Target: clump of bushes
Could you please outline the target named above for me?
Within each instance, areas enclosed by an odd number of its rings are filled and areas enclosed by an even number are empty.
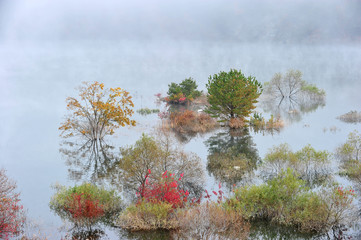
[[[297,227],[300,231],[307,232],[326,232],[335,227],[349,224],[355,219],[352,218],[354,209],[352,204],[354,197],[354,190],[350,189],[343,189],[342,187],[332,186],[316,193],[311,191],[305,186],[305,182],[297,177],[297,175],[289,168],[285,171],[283,171],[276,177],[264,184],[243,187],[235,190],[233,195],[226,203],[227,208],[234,209],[242,212],[245,219],[256,220],[266,220],[283,225]]]
[[[346,143],[345,143],[338,147],[336,151],[336,155],[340,161],[341,163],[341,168],[344,174],[348,176],[352,179],[357,181],[361,184],[361,156],[360,158],[361,150],[361,134],[356,130],[349,134]]]
[[[69,220],[70,222],[74,223],[76,227],[91,230],[91,227],[99,223],[111,223],[114,219],[116,215],[120,212],[122,204],[121,198],[116,193],[114,190],[107,190],[102,187],[98,187],[89,183],[85,183],[81,185],[73,187],[57,186],[57,193],[52,198],[50,202],[50,208],[63,219]]]
[[[159,113],[161,111],[158,109],[154,109],[144,108],[140,108],[142,109],[138,109],[137,112],[138,113],[142,115],[147,115],[155,113]]]
[[[7,177],[4,169],[0,169],[0,239],[9,239],[21,233],[24,226],[25,220],[25,213],[23,207],[20,203],[19,194],[15,192],[16,188],[16,184]]]
[[[272,177],[273,176],[279,174],[282,169],[292,168],[301,178],[311,184],[320,180],[327,178],[329,172],[330,154],[326,151],[318,151],[309,145],[305,146],[300,150],[294,153],[290,148],[288,144],[280,144],[282,145],[275,146],[269,150],[264,159],[264,169],[266,173]]]
[[[218,122],[209,115],[205,113],[200,113],[189,110],[186,110],[181,112],[174,112],[170,114],[169,118],[169,122],[171,129],[178,133],[183,134],[188,134],[193,135],[197,133],[204,133],[214,129],[219,126]]]
[[[212,237],[218,237],[222,239],[246,239],[249,231],[249,224],[243,220],[241,213],[232,209],[227,209],[222,205],[223,193],[220,189],[218,192],[213,191],[213,194],[217,196],[218,202],[210,202],[210,196],[207,191],[205,198],[209,200],[206,203],[200,204],[201,198],[195,199],[188,199],[188,192],[181,189],[181,183],[183,175],[182,173],[179,178],[172,174],[164,172],[160,180],[151,179],[149,170],[145,184],[140,187],[137,194],[138,198],[136,203],[130,205],[122,214],[116,223],[123,228],[134,231],[147,230],[160,230],[158,229],[172,230],[175,238],[179,238],[206,239]]]
[[[169,89],[167,93],[168,95],[164,100],[169,103],[176,104],[183,104],[191,102],[196,98],[200,96],[201,96],[201,91],[197,90],[197,85],[195,81],[191,78],[186,78],[188,79],[183,80],[180,84],[174,83],[169,84]]]
[[[347,123],[354,123],[361,122],[361,112],[353,111],[351,111],[347,113],[337,117],[340,120]]]
[[[185,207],[185,206],[188,201],[188,191],[181,190],[179,182],[182,180],[183,175],[182,173],[178,179],[176,179],[174,174],[164,172],[160,180],[149,179],[150,169],[147,175],[145,183],[140,186],[137,193],[138,199],[136,204],[130,205],[120,217],[118,220],[118,224],[125,229],[136,230],[175,229],[180,227],[176,216],[176,209]]]

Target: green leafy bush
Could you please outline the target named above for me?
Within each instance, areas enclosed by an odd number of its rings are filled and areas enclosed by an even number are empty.
[[[169,103],[180,103],[178,104],[186,103],[193,100],[198,97],[201,96],[201,91],[198,91],[197,88],[198,87],[195,81],[191,78],[186,78],[188,79],[183,80],[180,84],[174,83],[169,84],[169,89],[167,93],[168,95],[169,96],[164,99]]]
[[[226,208],[235,209],[243,213],[244,217],[251,220],[266,220],[283,225],[294,226],[304,232],[328,232],[331,228],[349,224],[354,218],[354,205],[352,204],[354,196],[354,190],[350,189],[343,189],[342,187],[332,186],[328,188],[324,188],[320,191],[316,193],[311,191],[305,186],[305,182],[297,177],[292,170],[288,168],[287,171],[282,171],[278,176],[264,184],[257,186],[243,187],[235,190],[234,196],[229,199],[225,204]]]
[[[57,192],[52,198],[50,202],[50,208],[63,219],[66,219],[73,223],[78,227],[84,227],[91,228],[91,226],[101,222],[104,223],[111,223],[115,216],[120,212],[122,203],[120,198],[114,190],[106,190],[105,188],[99,187],[89,183],[85,183],[79,186],[72,187],[56,186]]]

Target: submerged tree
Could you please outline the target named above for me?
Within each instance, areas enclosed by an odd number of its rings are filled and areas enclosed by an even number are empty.
[[[92,83],[84,82],[82,86],[79,89],[80,100],[73,97],[66,98],[67,108],[70,112],[70,113],[65,122],[63,122],[59,128],[62,137],[81,136],[93,141],[102,139],[107,135],[112,135],[115,129],[127,125],[135,125],[135,121],[130,119],[134,111],[130,108],[135,106],[134,105],[128,92],[120,88],[112,88],[108,89],[104,88],[104,84],[96,82]]]
[[[308,83],[302,79],[302,72],[298,70],[294,70],[290,69],[286,74],[276,73],[271,80],[272,81],[264,83],[264,91],[260,99],[261,105],[266,112],[270,112],[275,116],[280,116],[291,121],[292,122],[301,120],[302,114],[314,111],[319,107],[325,105],[325,91],[316,87],[315,85]]]
[[[260,95],[262,91],[262,86],[254,77],[250,76],[246,77],[242,72],[234,69],[232,69],[228,72],[221,72],[210,77],[206,86],[208,91],[208,99],[210,106],[207,108],[207,112],[213,116],[219,118],[223,121],[228,121],[234,119],[239,119],[243,122],[255,107],[255,104],[258,102],[257,99]]]

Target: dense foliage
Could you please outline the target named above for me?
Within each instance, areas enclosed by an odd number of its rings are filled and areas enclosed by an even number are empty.
[[[112,135],[115,129],[127,125],[135,125],[135,121],[130,119],[130,118],[134,112],[130,107],[134,107],[131,97],[128,92],[120,88],[112,88],[108,89],[104,88],[104,84],[96,82],[91,83],[84,82],[82,86],[79,89],[80,100],[73,97],[67,97],[67,108],[70,112],[70,113],[65,122],[63,122],[59,128],[62,137],[70,137],[76,135],[84,137],[89,140],[101,140],[106,135]]]
[[[89,229],[97,223],[110,223],[116,215],[120,212],[122,202],[119,196],[117,196],[116,192],[112,190],[106,190],[105,188],[99,187],[89,183],[85,183],[81,185],[73,187],[57,186],[57,193],[52,198],[50,202],[50,208],[62,218],[68,220],[73,223],[78,227],[85,227]]]
[[[169,89],[167,93],[168,95],[169,96],[164,99],[168,102],[171,103],[178,103],[180,104],[192,101],[196,98],[200,96],[201,96],[201,91],[197,90],[198,85],[197,87],[196,81],[191,78],[186,78],[188,79],[183,80],[180,84],[174,83],[169,84]]]
[[[222,120],[228,120],[235,121],[232,119],[240,119],[244,122],[254,108],[258,98],[262,91],[262,85],[252,76],[247,77],[240,71],[232,69],[228,72],[221,72],[210,77],[206,86],[208,91],[208,101],[210,105],[206,110],[214,117],[220,118]]]

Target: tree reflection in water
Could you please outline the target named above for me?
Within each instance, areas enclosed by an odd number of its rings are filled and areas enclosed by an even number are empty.
[[[66,164],[69,168],[69,179],[76,181],[89,181],[94,183],[102,180],[107,177],[108,170],[114,163],[116,160],[116,155],[113,150],[114,150],[114,146],[109,145],[103,140],[90,140],[86,141],[81,141],[77,142],[67,141],[63,141],[59,150],[65,158]]]
[[[325,102],[324,98],[313,98],[300,93],[291,97],[281,97],[277,95],[265,95],[261,96],[261,98],[259,102],[264,111],[268,112],[277,117],[281,117],[281,119],[285,119],[289,122],[292,123],[301,121],[302,117],[304,114],[316,111],[320,107],[325,107]]]
[[[207,170],[214,176],[216,180],[226,184],[227,189],[231,189],[233,185],[250,179],[246,177],[252,175],[257,166],[257,162],[261,161],[256,148],[248,129],[234,131],[234,130],[223,131],[216,134],[211,137],[205,142],[208,147],[209,156],[208,157]]]

